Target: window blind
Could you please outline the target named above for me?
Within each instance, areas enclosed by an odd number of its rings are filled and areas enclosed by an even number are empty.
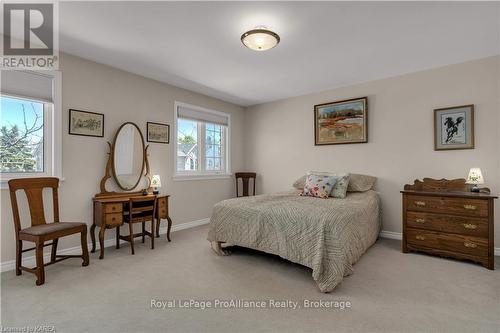
[[[184,106],[178,106],[177,111],[177,117],[180,118],[193,120],[201,122],[211,123],[226,126],[228,126],[229,122],[229,115],[209,112],[188,107]]]
[[[20,97],[34,98],[46,102],[53,102],[53,77],[40,73],[23,71],[7,70],[1,70],[1,92],[7,94]]]

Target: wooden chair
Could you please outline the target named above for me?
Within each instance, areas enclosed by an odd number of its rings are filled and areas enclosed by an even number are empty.
[[[116,248],[120,249],[120,239],[130,242],[131,246],[132,255],[135,255],[134,246],[134,238],[138,237],[142,237],[142,243],[145,243],[145,236],[148,235],[151,239],[151,249],[154,249],[155,212],[156,210],[156,197],[152,198],[134,197],[136,198],[130,198],[129,205],[128,216],[125,216],[125,221],[129,226],[129,236],[120,236],[120,227],[116,227]],[[142,222],[142,233],[133,234],[133,224]],[[151,221],[151,232],[145,231],[145,224],[147,221]]]
[[[87,226],[85,223],[71,222],[59,222],[58,190],[59,178],[45,177],[42,178],[35,178],[13,179],[8,182],[9,186],[10,194],[16,237],[16,275],[21,275],[23,270],[30,272],[37,276],[36,285],[42,285],[45,281],[45,276],[44,267],[68,258],[83,258],[82,266],[87,266],[89,263],[89,257],[87,245]],[[81,239],[82,255],[57,255],[58,238],[78,233],[81,233]],[[16,190],[24,190],[27,197],[31,218],[31,227],[22,230],[16,194]],[[43,188],[52,188],[54,223],[47,223],[44,215]],[[26,252],[32,250],[36,250],[36,268],[30,268],[22,266],[22,253]],[[51,261],[45,265],[43,259],[43,247],[52,245],[51,254]],[[35,243],[35,247],[23,250],[23,241],[26,241]],[[46,241],[53,241],[46,245]]]
[[[252,172],[237,172],[235,173],[236,183],[236,193],[237,197],[245,196],[249,196],[249,180],[253,178],[253,191],[251,195],[253,196],[257,193],[255,191],[256,173]],[[242,181],[242,195],[239,194],[239,179],[243,180]]]

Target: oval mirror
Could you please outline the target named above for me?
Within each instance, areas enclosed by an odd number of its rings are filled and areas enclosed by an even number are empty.
[[[143,175],[145,159],[145,146],[142,133],[136,124],[128,122],[120,126],[113,143],[113,175],[117,184],[122,190],[129,191],[135,189],[139,183]]]

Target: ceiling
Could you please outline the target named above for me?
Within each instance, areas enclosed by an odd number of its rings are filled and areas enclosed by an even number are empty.
[[[499,2],[476,3],[352,2],[121,2],[60,2],[60,46],[63,51],[243,106],[247,106],[319,91],[499,54]],[[281,43],[275,48],[266,52],[255,52],[244,47],[240,41],[241,33],[260,25],[265,25],[281,35]]]

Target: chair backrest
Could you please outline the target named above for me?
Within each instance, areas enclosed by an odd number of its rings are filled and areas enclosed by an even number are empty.
[[[154,217],[156,209],[156,196],[152,197],[151,195],[146,197],[133,197],[129,199],[129,212],[130,220],[139,220],[143,221],[152,220]]]
[[[46,224],[43,199],[43,188],[52,188],[53,206],[53,212],[54,222],[59,222],[58,190],[59,179],[54,177],[41,177],[37,178],[33,178],[13,179],[8,182],[16,234],[21,230],[21,225],[16,193],[17,190],[24,190],[27,198],[31,217],[31,226]]]
[[[256,194],[255,186],[256,178],[256,173],[252,172],[237,172],[235,173],[236,183],[236,193],[237,197],[245,196],[249,196],[249,180],[252,179],[253,181],[253,187],[252,196]],[[242,193],[240,196],[239,187],[239,179],[243,180],[242,181]]]

